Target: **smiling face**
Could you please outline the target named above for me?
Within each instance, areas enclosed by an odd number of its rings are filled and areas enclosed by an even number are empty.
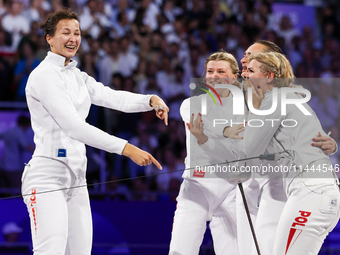
[[[267,49],[268,48],[264,45],[259,43],[255,43],[248,48],[244,54],[243,58],[241,60],[242,67],[242,71],[241,76],[243,77],[247,77],[248,73],[247,72],[247,67],[249,63],[249,61],[248,59],[251,54],[255,54],[260,53]]]
[[[64,19],[59,21],[56,27],[56,30],[53,36],[47,35],[46,39],[50,46],[52,52],[56,54],[60,55],[66,58],[65,63],[65,67],[69,63],[71,58],[75,55],[80,45],[81,41],[81,33],[78,20],[72,19]]]
[[[263,93],[264,94],[268,89],[271,90],[273,86],[268,83],[268,81],[271,81],[274,75],[272,72],[264,73],[260,69],[262,64],[258,61],[254,59],[250,61],[250,63],[248,65],[248,73],[247,75],[256,89],[259,86]]]
[[[235,82],[237,75],[233,73],[231,67],[230,62],[223,60],[212,60],[207,63],[206,74],[206,78],[207,84],[213,86],[211,87],[215,87],[215,84],[232,84]],[[229,90],[227,89],[216,89],[217,93],[221,96],[228,96],[229,94]]]

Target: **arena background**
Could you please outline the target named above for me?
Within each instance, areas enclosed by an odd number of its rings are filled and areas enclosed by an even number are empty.
[[[340,2],[319,0],[285,1],[256,0],[252,1],[220,0],[139,0],[5,0],[0,2],[0,134],[16,125],[16,119],[22,115],[29,116],[24,91],[28,75],[45,56],[48,49],[39,26],[49,13],[65,8],[70,8],[79,14],[82,33],[82,45],[76,57],[78,67],[106,85],[118,90],[124,90],[147,94],[156,94],[163,98],[170,107],[170,119],[168,128],[151,113],[126,114],[93,106],[87,121],[110,133],[126,139],[131,143],[152,153],[163,165],[163,171],[172,173],[157,175],[159,171],[153,166],[138,167],[123,157],[88,148],[88,180],[93,218],[94,234],[93,254],[167,254],[170,238],[174,211],[176,206],[175,200],[181,181],[181,169],[184,169],[185,147],[184,125],[179,117],[179,105],[190,93],[189,84],[190,78],[202,77],[206,58],[214,51],[225,49],[240,60],[245,50],[256,40],[263,39],[272,41],[279,45],[292,63],[296,77],[318,79],[318,85],[310,84],[308,88],[312,93],[311,105],[321,121],[326,132],[331,131],[331,135],[339,144],[340,74]],[[29,220],[26,208],[20,197],[20,188],[9,186],[0,180],[0,228],[9,222],[14,222],[23,230],[19,235],[17,246],[31,246]],[[327,238],[319,254],[331,255],[340,254],[340,224]],[[208,229],[199,254],[214,254],[210,234]],[[23,165],[31,156],[30,151],[24,151],[15,159]],[[28,129],[25,138],[32,144],[32,130]],[[338,153],[331,157],[333,164],[338,164],[340,160]],[[8,254],[1,251],[4,240],[0,235],[0,254]],[[5,148],[0,139],[0,159]],[[18,250],[14,254],[32,254]]]

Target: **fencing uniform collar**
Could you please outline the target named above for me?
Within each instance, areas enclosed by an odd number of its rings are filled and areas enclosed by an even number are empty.
[[[77,61],[71,59],[70,63],[65,66],[65,60],[66,58],[60,55],[54,53],[50,51],[49,51],[46,56],[45,60],[54,64],[62,68],[62,70],[70,69],[74,69],[77,65]]]

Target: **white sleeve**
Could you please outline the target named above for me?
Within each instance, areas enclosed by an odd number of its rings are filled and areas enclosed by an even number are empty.
[[[217,160],[217,163],[223,163],[227,161],[232,161],[238,159],[238,154],[234,151],[235,147],[232,143],[232,141],[228,141],[228,142],[223,144],[217,139],[215,139],[208,137],[208,140],[202,145],[199,146],[205,151],[208,156]],[[227,141],[227,138],[223,138],[226,139]]]
[[[263,116],[249,113],[247,121],[247,125],[244,132],[243,146],[243,150],[247,157],[251,157],[258,156],[264,153],[270,142],[270,141],[278,129],[283,117],[280,113],[279,106],[272,114]],[[270,109],[272,105],[272,101],[271,96],[266,97],[262,100],[260,110],[264,110]],[[262,127],[258,127],[258,126],[263,123]]]
[[[333,154],[337,153],[338,149],[338,146],[336,141],[331,137],[330,137],[335,144],[335,148],[336,147],[334,151],[328,155],[335,155]]]
[[[98,82],[92,77],[88,75],[84,72],[81,73],[86,84],[91,98],[91,103],[108,108],[124,112],[143,112],[153,110],[149,103],[152,95],[143,95],[129,92],[125,91],[120,91],[114,90],[107,86],[104,86],[102,83]]]
[[[29,79],[30,86],[28,92],[32,98],[40,102],[42,105],[64,132],[68,136],[83,143],[109,152],[121,154],[127,142],[127,141],[108,134],[105,132],[95,127],[90,125],[81,119],[70,98],[65,84],[55,71],[51,70],[44,70],[44,72],[40,72],[39,76],[35,75]]]

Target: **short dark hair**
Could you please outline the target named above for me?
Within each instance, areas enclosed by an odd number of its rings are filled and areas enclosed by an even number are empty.
[[[78,21],[79,23],[79,18],[77,14],[71,10],[69,9],[66,9],[50,14],[45,23],[41,24],[40,27],[43,31],[45,39],[46,39],[46,36],[49,35],[52,37],[53,37],[56,31],[56,27],[59,21],[62,20],[70,20],[74,19]]]
[[[267,49],[263,51],[266,52],[274,52],[278,53],[283,54],[283,52],[279,46],[272,42],[267,40],[259,40],[254,43],[256,43],[264,45],[264,46],[268,48]]]

